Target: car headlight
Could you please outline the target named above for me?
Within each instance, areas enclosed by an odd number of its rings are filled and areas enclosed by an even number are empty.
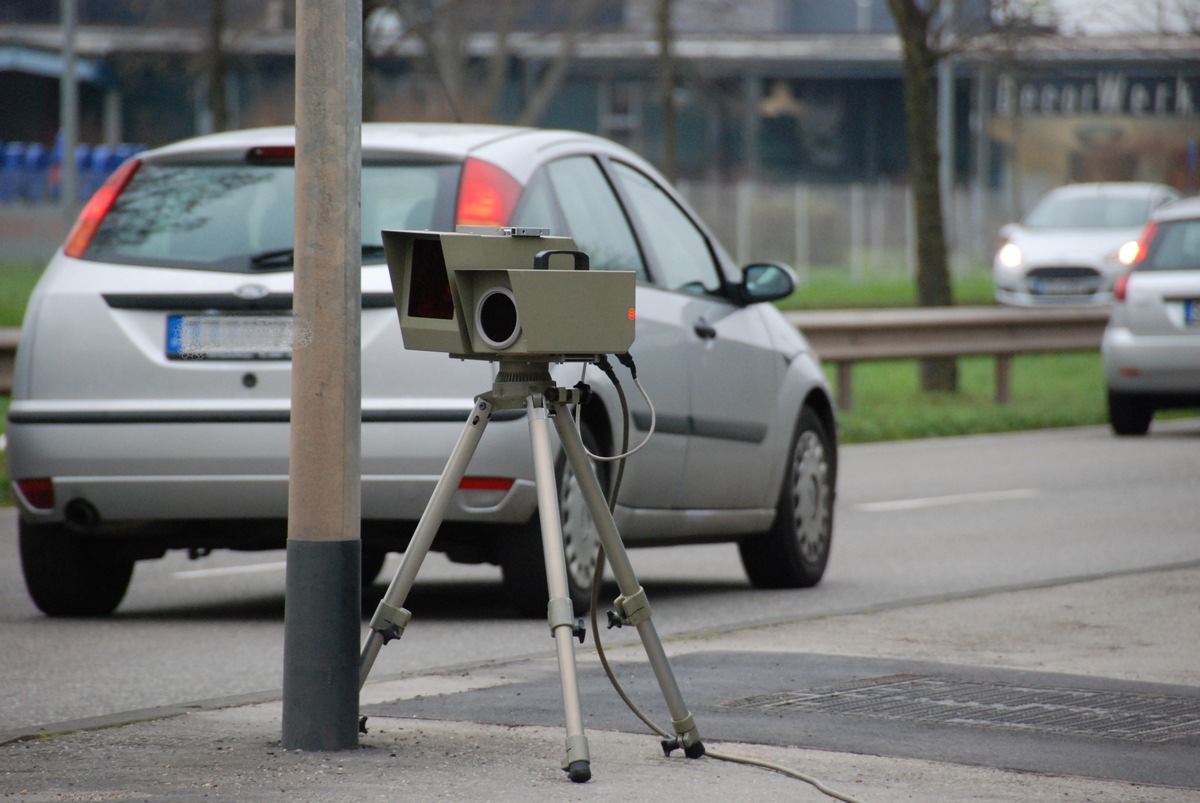
[[[996,256],[997,260],[1002,266],[1011,269],[1019,268],[1023,262],[1023,255],[1019,247],[1013,243],[1009,242],[1004,244],[998,251]]]
[[[1133,264],[1138,257],[1140,249],[1140,243],[1136,240],[1132,240],[1123,244],[1117,251],[1117,261],[1124,266],[1129,266]]]

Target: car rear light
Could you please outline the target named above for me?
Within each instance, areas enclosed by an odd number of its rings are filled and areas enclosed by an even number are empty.
[[[245,157],[246,162],[252,164],[279,164],[290,165],[295,163],[295,146],[257,146],[248,150]]]
[[[515,483],[514,478],[486,477],[464,477],[460,482],[460,489],[465,490],[508,491]]]
[[[1117,302],[1123,302],[1126,300],[1128,284],[1132,273],[1126,272],[1118,276],[1114,283],[1113,290],[1113,299]]]
[[[64,253],[68,256],[77,258],[83,255],[104,218],[142,163],[140,159],[133,158],[126,161],[117,169],[93,195],[83,209],[68,236],[64,248]]]
[[[465,477],[460,481],[459,489],[463,494],[463,503],[465,507],[479,509],[493,508],[502,502],[515,483],[515,479],[498,477]]]
[[[1135,266],[1140,264],[1145,260],[1147,253],[1152,241],[1156,235],[1158,230],[1158,223],[1154,221],[1147,223],[1137,244],[1137,248],[1136,252],[1128,262],[1129,266]]]
[[[19,492],[29,507],[40,510],[52,510],[55,505],[55,495],[53,481],[49,478],[18,479],[15,483]]]
[[[465,162],[460,185],[456,218],[456,225],[489,226],[503,226],[509,222],[521,192],[521,185],[507,172],[489,162],[469,157]]]

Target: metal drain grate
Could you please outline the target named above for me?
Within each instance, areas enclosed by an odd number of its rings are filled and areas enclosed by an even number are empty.
[[[811,710],[819,712],[940,723],[1016,728],[1060,734],[1095,736],[1144,742],[1163,742],[1200,735],[1200,698],[1062,688],[1046,688],[998,683],[962,681],[915,675],[893,675],[855,681],[824,689],[757,696],[723,703],[727,707],[773,710]]]

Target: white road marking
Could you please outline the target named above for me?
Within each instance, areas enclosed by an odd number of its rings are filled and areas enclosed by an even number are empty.
[[[857,504],[855,509],[866,512],[886,512],[978,503],[983,502],[1019,500],[1037,497],[1040,493],[1035,489],[1014,489],[1008,490],[959,494],[934,497],[918,498]]]
[[[201,579],[214,577],[283,571],[286,567],[286,561],[265,563],[173,572],[173,577],[177,579]]]

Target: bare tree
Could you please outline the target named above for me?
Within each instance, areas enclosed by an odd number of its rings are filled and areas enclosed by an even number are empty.
[[[658,60],[658,84],[662,124],[662,141],[663,145],[662,162],[659,166],[668,180],[673,181],[677,178],[678,112],[675,98],[676,80],[676,63],[673,50],[674,33],[672,15],[674,0],[657,0],[656,17],[656,30],[659,51]]]
[[[938,63],[946,54],[943,23],[950,0],[887,0],[901,40],[903,56],[903,74],[910,173],[915,216],[917,261],[916,278],[917,299],[920,306],[948,306],[953,304],[948,252],[942,210],[942,197],[939,172],[940,160],[935,77]],[[923,361],[921,365],[922,386],[925,390],[957,391],[957,362],[950,358]]]
[[[226,87],[228,71],[228,58],[225,51],[223,39],[226,27],[226,0],[211,0],[211,11],[207,27],[204,52],[201,57],[207,92],[205,107],[207,118],[207,128],[211,131],[217,132],[226,130],[229,126],[229,114]]]
[[[541,117],[565,78],[580,39],[590,27],[603,0],[563,0],[538,6],[549,11],[546,19],[532,20],[535,4],[511,0],[370,0],[370,13],[380,16],[391,29],[390,40],[376,44],[377,51],[395,52],[407,41],[418,41],[428,83],[426,117],[487,122],[506,120],[518,124],[532,124]],[[502,106],[519,43],[527,45],[533,42],[557,44],[552,57],[526,60],[528,88],[516,113],[506,113]]]

